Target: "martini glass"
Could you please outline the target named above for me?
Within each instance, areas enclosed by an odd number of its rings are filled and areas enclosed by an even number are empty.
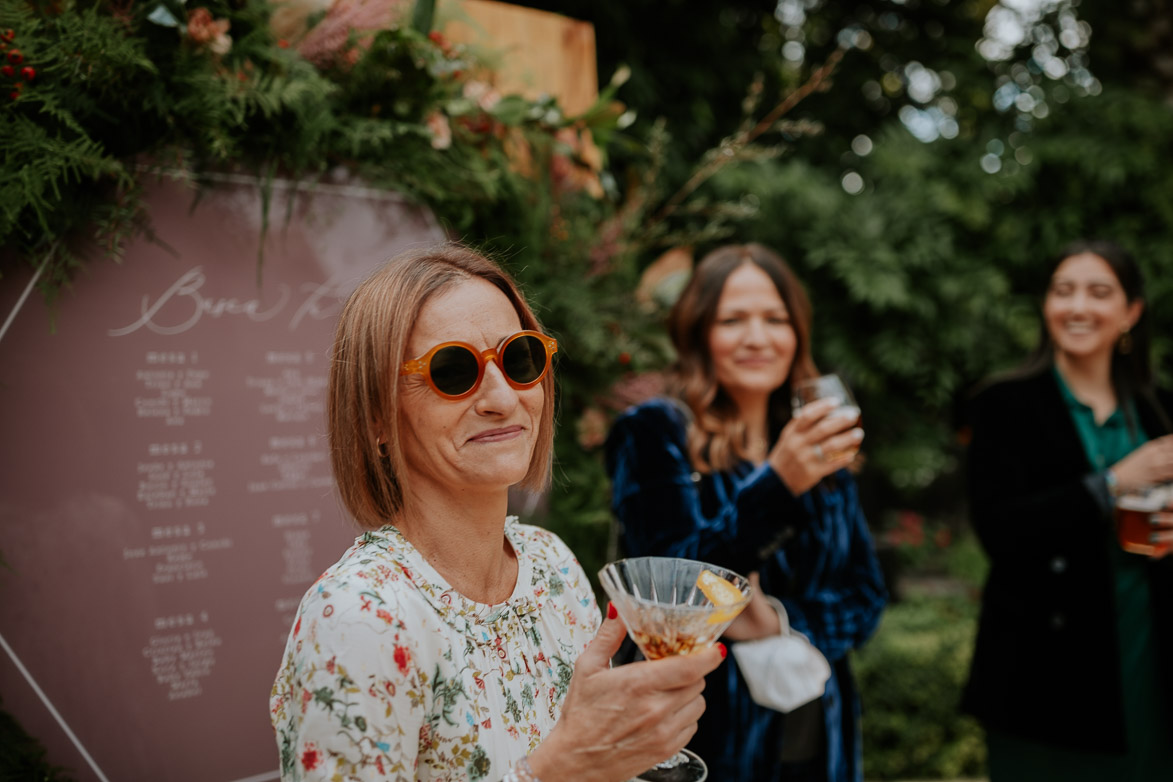
[[[746,578],[725,568],[693,560],[663,557],[626,558],[607,564],[599,573],[599,580],[622,618],[632,639],[646,658],[652,660],[698,651],[712,645],[749,602],[752,588]],[[700,758],[689,750],[683,750],[637,777],[646,782],[699,782],[707,777],[707,770]],[[698,576],[706,570],[731,583],[741,594],[741,600],[728,605],[715,606],[697,585]]]

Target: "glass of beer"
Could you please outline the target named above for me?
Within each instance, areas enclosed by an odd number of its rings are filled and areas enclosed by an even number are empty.
[[[1165,527],[1157,523],[1156,515],[1164,511],[1173,499],[1173,484],[1164,484],[1133,492],[1128,492],[1117,497],[1115,507],[1116,527],[1118,539],[1121,546],[1127,552],[1153,557],[1162,555],[1169,551],[1171,544],[1167,542],[1157,541],[1155,535]]]

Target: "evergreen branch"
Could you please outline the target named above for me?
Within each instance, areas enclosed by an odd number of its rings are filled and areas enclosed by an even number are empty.
[[[124,182],[128,176],[123,166],[105,153],[101,144],[87,137],[68,140],[49,136],[46,129],[24,116],[15,115],[2,131],[8,140],[3,166],[0,170],[0,204],[4,217],[0,225],[0,244],[8,244],[14,228],[26,236],[34,235],[31,226],[20,226],[21,216],[30,210],[43,231],[51,236],[50,216],[59,209],[64,198],[63,190],[67,185],[85,180],[95,181],[109,176]]]

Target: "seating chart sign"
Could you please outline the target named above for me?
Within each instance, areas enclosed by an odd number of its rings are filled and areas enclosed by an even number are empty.
[[[0,427],[5,440],[0,486],[0,638],[0,706],[49,749],[49,762],[66,767],[81,781],[232,782],[277,779],[278,754],[266,707],[294,610],[308,586],[356,536],[334,493],[325,435],[325,404],[330,346],[341,301],[374,267],[398,251],[444,238],[430,214],[394,195],[341,185],[302,189],[275,182],[266,235],[262,228],[262,196],[254,181],[219,183],[201,197],[179,181],[160,181],[148,195],[155,241],[136,241],[120,263],[96,259],[81,270],[52,311],[30,287],[35,270],[0,277]]]

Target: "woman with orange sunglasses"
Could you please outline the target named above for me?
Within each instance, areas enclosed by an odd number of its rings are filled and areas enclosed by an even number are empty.
[[[342,502],[365,533],[311,588],[301,602],[272,694],[271,709],[285,780],[626,780],[683,747],[697,728],[704,676],[721,664],[723,646],[680,658],[609,668],[626,631],[612,608],[603,622],[588,580],[574,556],[555,535],[506,515],[509,486],[540,490],[548,483],[552,449],[555,339],[546,335],[511,279],[498,266],[465,247],[446,245],[395,258],[359,286],[342,310],[332,359],[328,398],[329,439],[334,472]]]

